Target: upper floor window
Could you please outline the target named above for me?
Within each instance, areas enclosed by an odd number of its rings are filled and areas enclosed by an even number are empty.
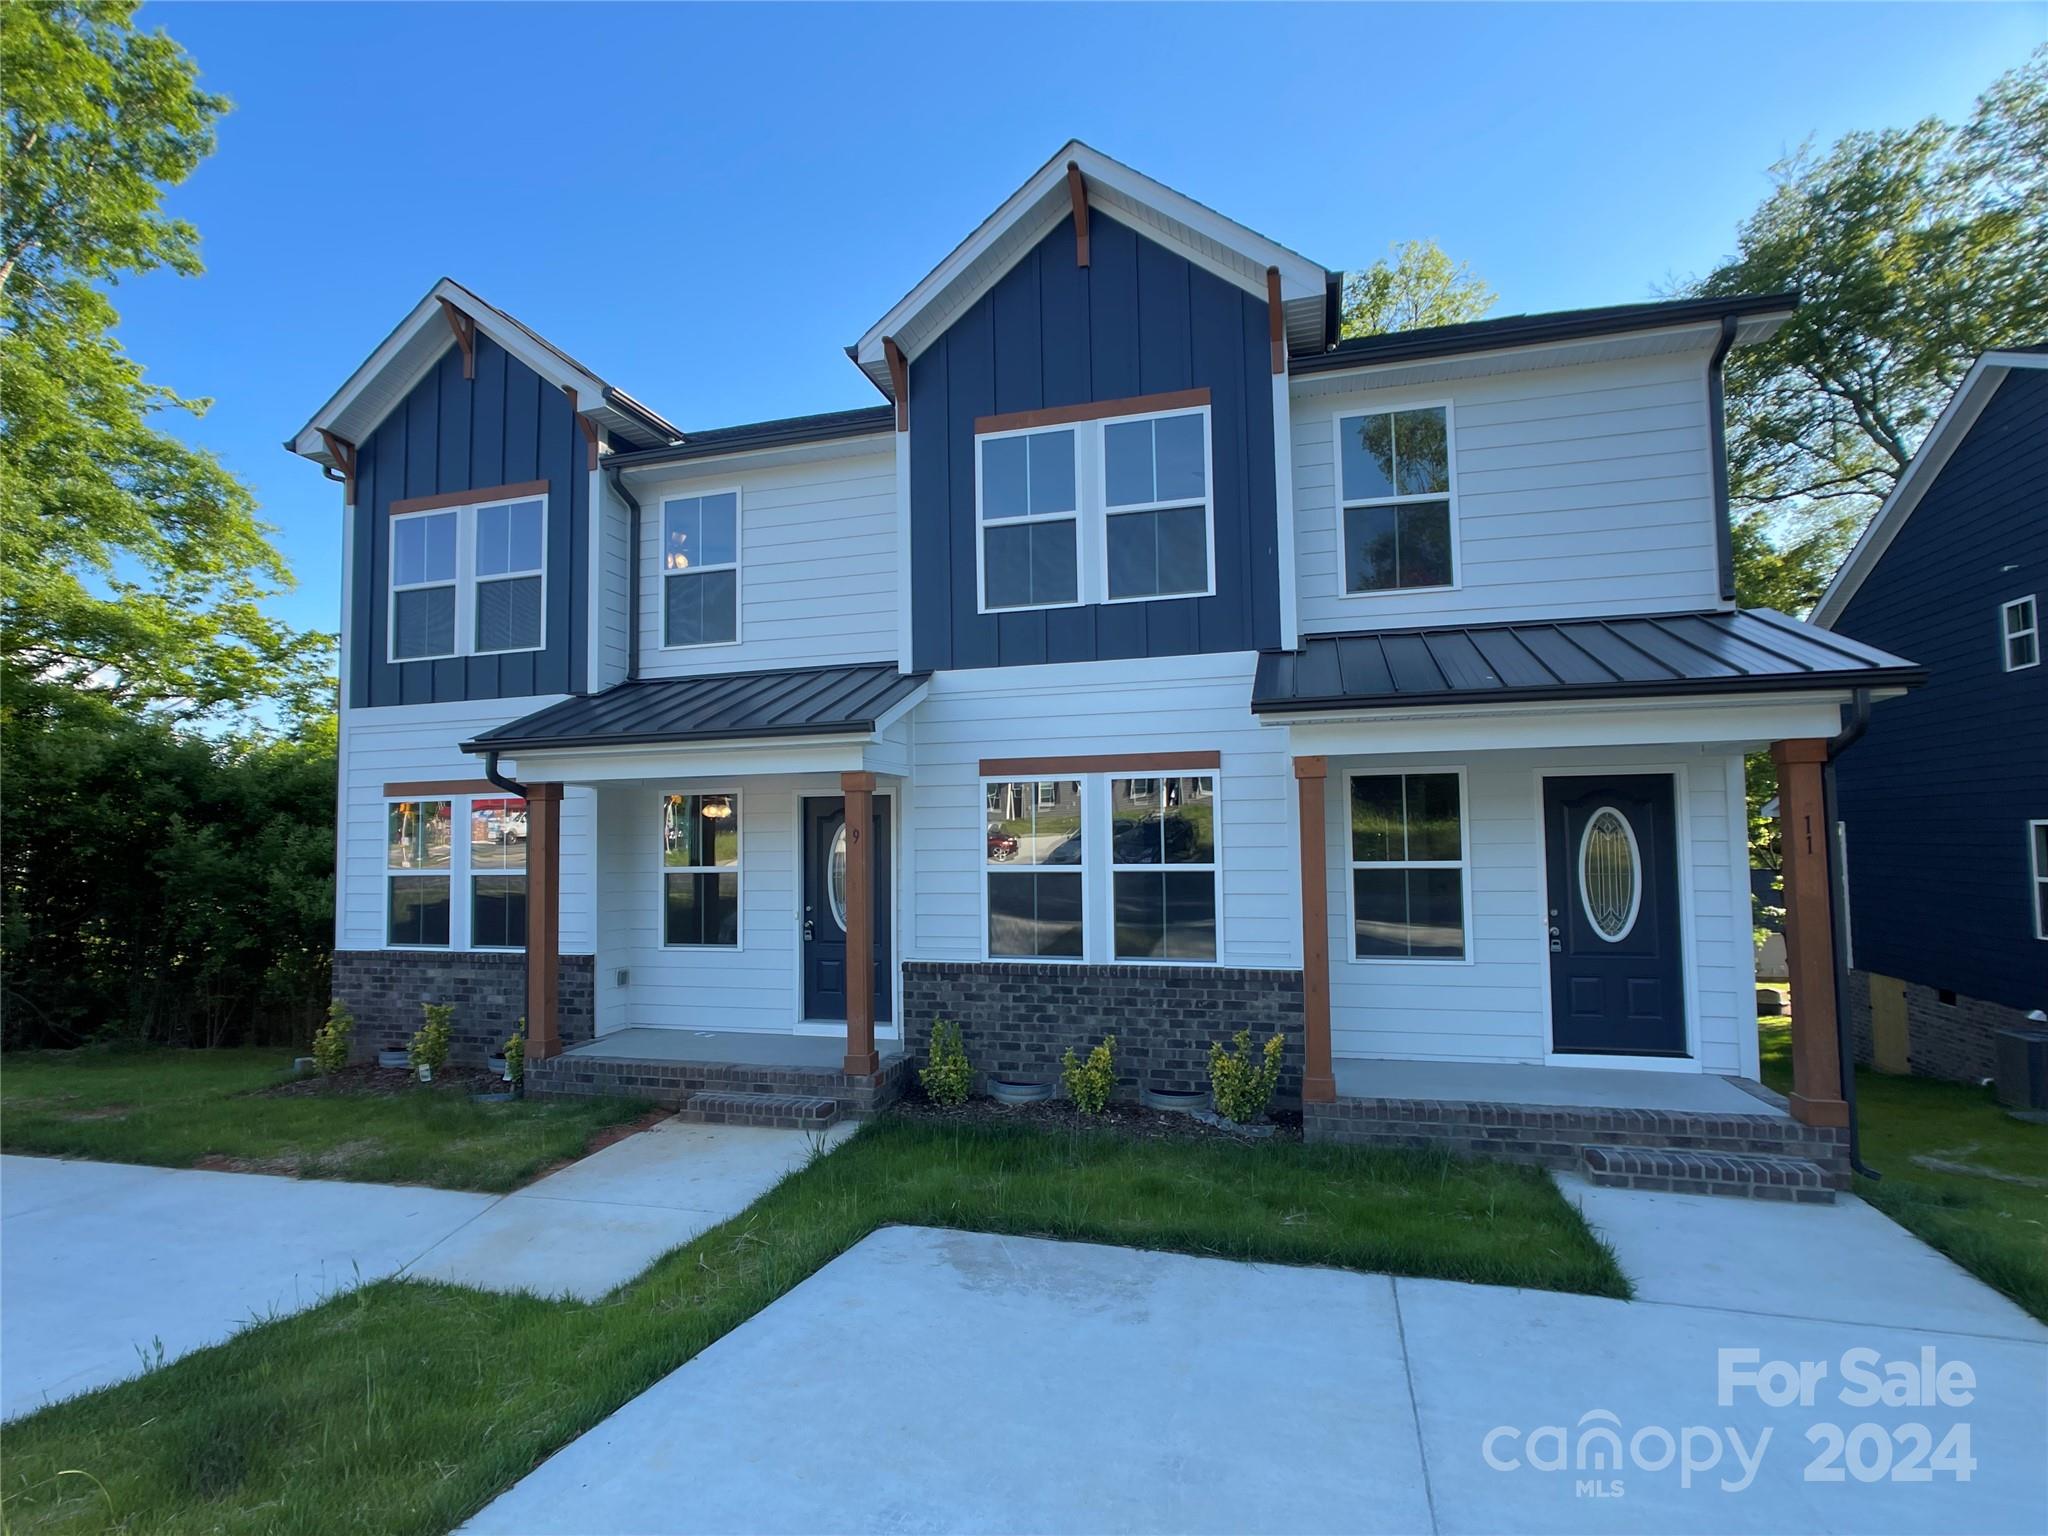
[[[1450,406],[1437,404],[1337,418],[1344,592],[1353,595],[1400,590],[1437,589],[1455,586],[1455,503],[1450,454]]]
[[[2035,820],[2028,825],[2032,882],[2031,887],[2035,932],[2037,940],[2048,940],[2048,820]]]
[[[2032,595],[2006,602],[2001,609],[2001,631],[2005,671],[2014,671],[2038,665],[2040,660],[2040,639],[2036,598]]]
[[[391,520],[389,657],[393,662],[540,649],[544,643],[546,500],[542,497],[392,514]]]
[[[739,491],[733,490],[693,497],[668,499],[663,504],[663,646],[674,648],[735,643],[739,637]]]
[[[983,612],[1208,595],[1214,591],[1209,409],[1197,407],[1111,416],[1074,424],[983,432],[977,439],[977,515],[980,532],[980,607]]]

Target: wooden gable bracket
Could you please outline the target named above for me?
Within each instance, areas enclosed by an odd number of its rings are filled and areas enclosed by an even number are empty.
[[[1076,162],[1069,161],[1066,168],[1067,178],[1075,226],[1077,267],[1086,268],[1090,265],[1089,242],[1089,212],[1084,178]]]
[[[1277,267],[1269,266],[1266,272],[1269,315],[1269,336],[1271,352],[1271,371],[1277,377],[1286,371],[1286,352],[1281,280]]]
[[[475,380],[475,320],[444,297],[438,300],[463,356],[463,375],[466,380]]]
[[[569,401],[574,418],[586,444],[587,470],[594,471],[599,467],[600,447],[599,430],[594,422],[580,410],[578,393],[572,385],[562,385],[563,390]]]
[[[357,447],[325,428],[319,428],[319,434],[330,456],[336,461],[345,489],[345,501],[352,506],[356,499]]]
[[[908,431],[907,370],[907,359],[893,336],[884,336],[883,349],[889,370],[896,409],[895,427],[898,432]]]

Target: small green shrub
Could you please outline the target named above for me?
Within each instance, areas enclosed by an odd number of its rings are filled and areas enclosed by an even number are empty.
[[[934,1021],[928,1056],[928,1064],[919,1070],[919,1080],[931,1101],[938,1105],[955,1105],[966,1101],[971,1088],[972,1072],[959,1024],[941,1018]]]
[[[408,1060],[416,1073],[424,1066],[430,1075],[445,1066],[450,1050],[454,1004],[422,1004],[425,1022],[412,1038],[408,1047]]]
[[[323,1074],[333,1074],[348,1065],[355,1022],[349,1008],[338,998],[330,1001],[326,1022],[317,1028],[313,1037],[311,1051],[317,1070]]]
[[[1106,1037],[1091,1050],[1085,1062],[1077,1058],[1071,1046],[1062,1057],[1062,1078],[1066,1091],[1077,1108],[1085,1114],[1096,1115],[1103,1113],[1115,1088],[1114,1035]]]
[[[504,1044],[503,1052],[507,1070],[507,1077],[516,1093],[523,1092],[525,1053],[524,1031],[525,1021],[522,1017],[515,1031]]]
[[[1249,1028],[1236,1031],[1230,1049],[1221,1042],[1212,1042],[1209,1059],[1210,1076],[1216,1111],[1239,1125],[1255,1121],[1265,1113],[1278,1083],[1284,1051],[1284,1036],[1274,1033],[1259,1052],[1254,1054]]]

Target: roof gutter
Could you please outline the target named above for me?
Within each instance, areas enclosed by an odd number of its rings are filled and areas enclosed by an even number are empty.
[[[1848,949],[1848,883],[1841,847],[1835,761],[1863,736],[1869,723],[1872,695],[1868,686],[1853,690],[1847,726],[1830,742],[1822,773],[1823,812],[1829,847],[1831,898],[1831,941],[1840,1090],[1847,1110],[1850,1166],[1857,1173],[1877,1181],[1883,1176],[1861,1161],[1853,1045],[1847,1011],[1849,962]]]
[[[485,777],[493,784],[520,799],[530,798],[527,788],[502,773],[499,768],[500,753],[496,748],[486,751],[484,767]]]
[[[642,508],[640,502],[624,486],[622,469],[613,466],[608,472],[609,483],[630,509],[629,562],[627,681],[638,681],[640,669],[641,633],[641,556]]]
[[[1721,599],[1732,602],[1736,595],[1725,415],[1724,363],[1735,342],[1739,326],[1738,317],[1732,313],[1721,316],[1720,337],[1710,358],[1707,373],[1710,412],[1713,426],[1711,447],[1713,487],[1717,514],[1716,555]]]

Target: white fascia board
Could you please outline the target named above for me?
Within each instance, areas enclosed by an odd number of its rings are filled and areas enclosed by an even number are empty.
[[[1934,483],[2013,367],[2048,368],[2048,355],[1993,351],[1979,357],[1923,441],[1893,489],[1835,573],[1808,620],[1821,628],[1830,628],[1890,546],[1928,488]]]
[[[874,723],[874,736],[878,739],[919,705],[930,692],[930,683],[928,679],[882,714]]]
[[[500,771],[515,780],[583,785],[622,781],[862,771],[866,750],[876,743],[865,733],[824,737],[795,737],[765,742],[734,741],[619,748],[586,748],[508,752],[501,758]]]
[[[1719,323],[1709,320],[1650,330],[1630,331],[1447,354],[1438,357],[1363,361],[1356,367],[1326,369],[1290,376],[1290,393],[1297,399],[1368,392],[1385,389],[1410,389],[1470,378],[1589,365],[1692,352],[1707,353],[1719,339]]]

